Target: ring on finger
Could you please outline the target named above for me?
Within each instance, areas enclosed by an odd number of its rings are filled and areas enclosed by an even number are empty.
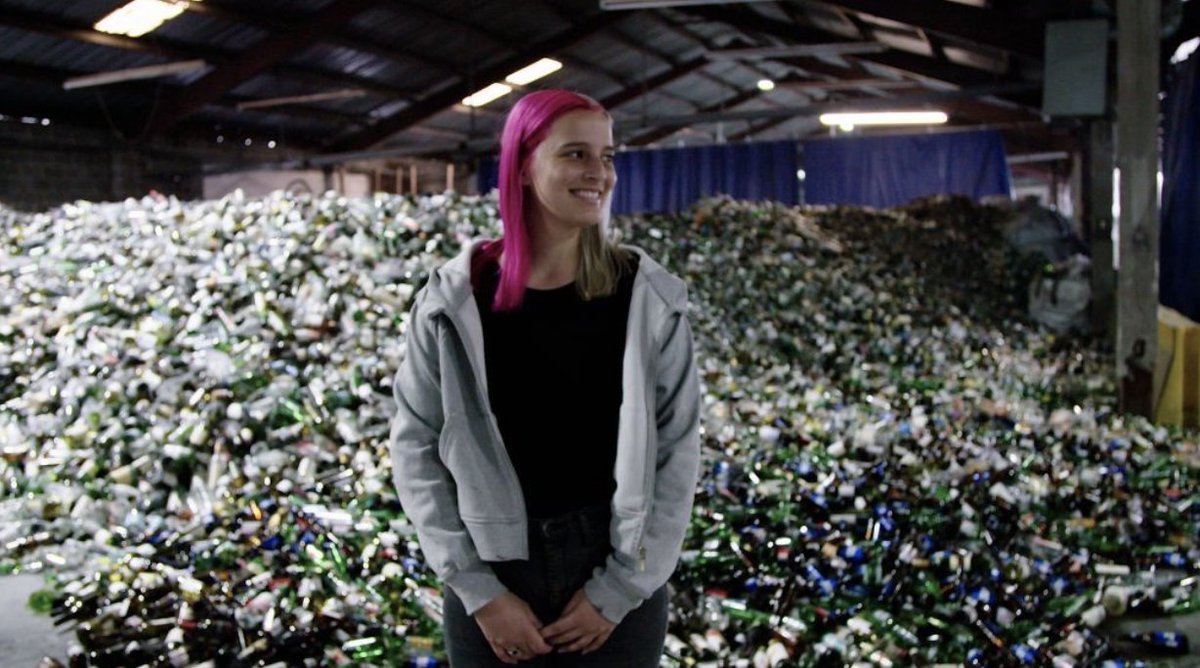
[[[516,648],[508,648],[506,651],[507,655],[511,657],[515,657],[520,654],[520,650]]]

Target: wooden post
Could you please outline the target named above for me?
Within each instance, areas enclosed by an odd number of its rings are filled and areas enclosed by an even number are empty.
[[[1083,205],[1083,219],[1085,223],[1085,238],[1089,244],[1092,262],[1092,295],[1091,324],[1094,331],[1112,344],[1115,333],[1115,308],[1116,274],[1113,267],[1112,216],[1114,152],[1112,123],[1107,119],[1096,119],[1088,124],[1086,144],[1085,191]]]
[[[1117,0],[1118,53],[1117,162],[1120,173],[1119,273],[1118,278],[1116,360],[1120,382],[1120,409],[1148,417],[1152,414],[1153,372],[1156,357],[1158,292],[1157,277],[1158,244],[1157,167],[1157,140],[1159,63],[1158,49],[1145,46],[1159,44],[1160,26],[1160,3],[1141,0]]]
[[[446,164],[446,192],[455,192],[455,186],[454,182],[455,178],[455,168],[454,163],[450,162]]]
[[[417,174],[418,170],[415,163],[410,165],[409,172],[410,192],[415,196],[419,195]]]

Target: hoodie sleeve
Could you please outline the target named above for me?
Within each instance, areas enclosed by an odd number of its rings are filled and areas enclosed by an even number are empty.
[[[657,439],[656,466],[652,504],[646,518],[639,555],[625,555],[615,551],[586,584],[584,592],[605,618],[617,623],[667,582],[675,569],[690,518],[699,470],[700,448],[700,407],[699,384],[690,325],[685,312],[677,311],[664,322],[655,368],[656,378],[655,405]]]
[[[480,559],[474,544],[459,516],[455,482],[440,458],[438,447],[444,421],[441,396],[440,368],[436,326],[423,311],[426,293],[424,289],[417,295],[410,313],[405,355],[395,376],[393,389],[397,411],[392,421],[389,446],[395,485],[405,513],[416,529],[420,545],[427,562],[440,579],[460,597],[468,614],[473,614],[487,603],[507,590],[496,577],[490,567]]]

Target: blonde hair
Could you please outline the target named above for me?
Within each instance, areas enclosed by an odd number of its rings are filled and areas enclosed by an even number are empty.
[[[620,247],[619,243],[608,238],[607,233],[608,224],[606,219],[603,224],[588,227],[581,231],[578,250],[578,263],[576,277],[576,289],[581,298],[586,301],[599,297],[609,296],[616,292],[621,277],[633,269],[632,264],[634,252]]]

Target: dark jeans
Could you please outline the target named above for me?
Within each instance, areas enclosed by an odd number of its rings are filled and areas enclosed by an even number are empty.
[[[490,563],[502,584],[528,604],[543,625],[556,621],[570,599],[591,576],[594,568],[602,566],[611,550],[609,538],[609,512],[607,507],[580,511],[549,520],[530,520],[530,560]],[[625,617],[600,649],[587,655],[579,653],[560,654],[555,652],[523,662],[518,665],[545,668],[658,668],[667,627],[668,599],[665,585]],[[450,668],[497,668],[508,665],[498,660],[474,618],[467,615],[460,599],[446,586],[444,600],[444,633]]]

